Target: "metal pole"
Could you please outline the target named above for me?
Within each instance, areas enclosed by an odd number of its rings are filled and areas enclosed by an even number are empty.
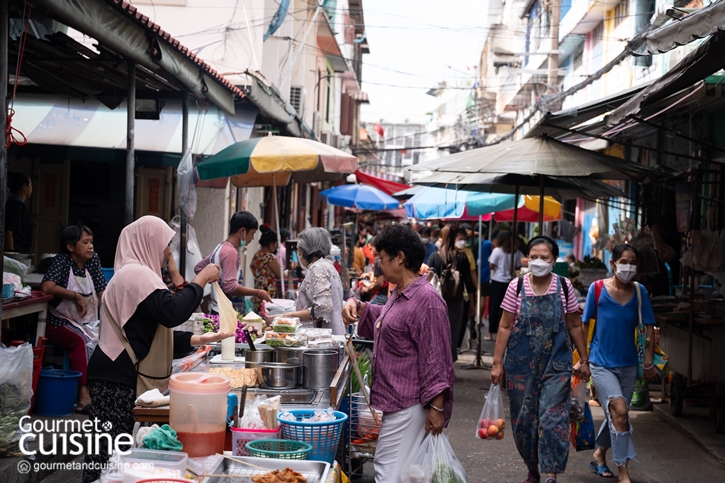
[[[482,216],[479,214],[478,237],[478,263],[477,272],[478,278],[476,308],[477,306],[476,322],[477,340],[476,357],[473,364],[472,363],[471,368],[485,368],[482,359],[482,335],[480,331],[481,323],[481,278],[482,262],[481,258],[482,252]]]
[[[124,220],[126,225],[133,223],[134,213],[134,183],[135,161],[135,116],[136,94],[136,81],[135,74],[136,68],[134,60],[127,60],[127,137],[126,160],[126,184],[125,203]]]
[[[281,246],[281,237],[279,217],[280,217],[277,194],[276,175],[273,175],[273,194],[275,214],[276,226],[278,246]],[[280,297],[284,299],[286,296],[284,274],[280,272],[281,293]]]
[[[547,86],[550,94],[558,92],[558,86],[559,82],[558,78],[559,48],[559,30],[560,18],[561,0],[551,0],[550,33],[550,51],[548,63],[548,69]]]
[[[511,277],[513,278],[515,274],[515,257],[517,252],[516,245],[517,232],[518,214],[519,195],[520,189],[519,185],[516,185],[515,190],[514,207],[513,224],[511,232]]]
[[[8,48],[8,0],[0,0],[0,97],[3,101],[3,105],[0,114],[0,125],[4,127],[7,123],[8,66],[7,52]],[[7,141],[7,135],[3,128],[3,138],[0,144],[0,199],[2,202],[0,208],[0,262],[4,262],[5,232],[5,205],[4,201],[6,197],[7,153],[6,143]],[[16,82],[20,74],[16,73]],[[0,316],[2,313],[2,308],[0,304]]]
[[[187,235],[188,221],[185,210],[181,206],[180,215],[180,235],[179,258],[179,265],[178,270],[182,277],[186,280],[186,265],[187,243]],[[189,97],[188,92],[184,92],[182,100],[182,146],[181,146],[182,160],[189,147]]]
[[[543,229],[544,211],[544,205],[545,183],[545,179],[543,175],[540,175],[540,189],[539,194],[540,198],[539,203],[539,221],[538,219],[539,227],[539,235],[544,235]]]

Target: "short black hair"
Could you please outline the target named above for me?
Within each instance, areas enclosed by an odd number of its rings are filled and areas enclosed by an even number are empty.
[[[425,236],[430,237],[430,236],[432,233],[432,231],[430,227],[424,226],[421,230],[420,232],[421,236]]]
[[[239,211],[233,215],[230,221],[229,235],[234,234],[243,228],[248,231],[257,229],[259,226],[257,219],[250,212],[246,211]]]
[[[66,245],[70,245],[74,246],[81,239],[83,232],[93,237],[94,235],[91,229],[84,225],[70,225],[61,232],[60,238],[59,253],[70,253]]]
[[[466,222],[461,224],[460,227],[461,228],[465,230],[472,230],[472,228],[471,224]]]
[[[558,245],[555,240],[545,235],[541,235],[535,237],[530,240],[527,246],[527,253],[530,252],[531,248],[538,245],[543,244],[547,244],[549,247],[555,259],[558,258],[559,253],[559,249]]]
[[[378,252],[385,251],[388,255],[392,257],[396,256],[399,252],[403,252],[405,256],[405,268],[413,272],[417,273],[421,266],[425,257],[426,248],[421,240],[419,235],[408,226],[400,224],[393,224],[382,229],[376,236],[373,241],[374,247]]]
[[[265,247],[273,243],[278,241],[277,237],[277,233],[271,229],[269,225],[265,223],[259,227],[260,233],[261,231],[261,236],[259,242],[260,246]]]
[[[30,179],[25,173],[19,172],[13,172],[7,174],[8,180],[8,188],[11,193],[15,193],[19,191],[26,185],[30,184]]]
[[[467,238],[468,236],[467,229],[462,226],[458,227],[460,228],[455,229],[453,235],[455,235],[451,238],[454,240],[455,243],[455,239],[458,235],[462,235],[466,237]]]
[[[629,244],[621,243],[616,245],[612,251],[612,260],[616,263],[617,260],[619,260],[625,251],[630,251],[634,253],[636,259],[638,260],[639,256],[637,248]]]
[[[280,238],[282,243],[286,242],[291,236],[291,233],[288,229],[284,228],[280,228]]]

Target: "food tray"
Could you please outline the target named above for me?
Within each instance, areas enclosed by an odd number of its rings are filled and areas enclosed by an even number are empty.
[[[290,468],[302,474],[306,479],[308,483],[326,483],[330,467],[328,463],[317,461],[306,460],[302,461],[298,460],[284,460],[250,457],[234,457],[235,461],[225,458],[218,465],[212,473],[216,475],[229,475],[229,477],[223,476],[217,476],[209,477],[206,483],[253,483],[252,477],[264,474],[266,471],[248,466],[239,461],[242,461],[268,469],[269,471]]]
[[[297,330],[298,326],[294,325],[287,325],[281,324],[283,325],[274,324],[273,322],[272,327],[273,331],[280,333],[295,333]]]
[[[298,338],[297,342],[293,342],[285,338],[274,338],[270,339],[266,339],[265,342],[267,346],[272,347],[298,347],[301,345],[301,341]]]

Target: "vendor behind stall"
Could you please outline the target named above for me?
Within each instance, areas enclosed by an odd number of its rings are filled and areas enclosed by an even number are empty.
[[[263,290],[248,288],[243,285],[243,274],[241,270],[241,263],[238,250],[252,242],[259,225],[257,219],[250,213],[246,211],[239,211],[233,215],[230,221],[229,235],[226,240],[217,246],[212,253],[197,264],[194,269],[195,273],[199,274],[205,267],[211,263],[218,265],[220,269],[220,286],[222,290],[232,301],[238,311],[244,312],[244,305],[242,297],[247,296],[255,297],[261,301],[272,302],[269,294]],[[215,293],[212,289],[210,308],[212,313],[218,313],[218,307]]]
[[[88,370],[89,387],[93,403],[90,410],[90,418],[112,423],[108,432],[114,440],[120,434],[133,432],[133,410],[136,398],[143,391],[156,387],[163,390],[171,374],[173,352],[190,352],[193,346],[214,342],[234,335],[209,333],[200,336],[171,329],[188,320],[201,302],[205,285],[219,279],[219,267],[210,263],[189,283],[180,291],[173,295],[161,278],[161,268],[171,256],[169,244],[175,232],[162,220],[152,216],[144,216],[126,227],[121,233],[117,247],[114,266],[115,272],[104,296],[101,311],[101,326],[100,341],[90,360]],[[86,456],[86,462],[100,469],[110,457],[106,454]],[[83,483],[95,482],[101,475],[99,470],[84,470]]]
[[[303,322],[314,322],[322,319],[322,328],[330,328],[335,336],[344,334],[345,330],[342,318],[343,296],[342,283],[330,255],[332,242],[329,232],[323,228],[307,228],[298,237],[297,251],[302,268],[307,270],[306,276],[301,285],[296,303],[295,312],[284,314],[283,317],[298,317]]]
[[[98,310],[100,297],[107,286],[98,255],[94,253],[93,234],[89,227],[72,225],[65,228],[61,233],[60,252],[56,255],[41,284],[42,291],[56,298],[49,303],[47,318],[46,336],[50,342],[65,349],[72,370],[80,372],[77,411],[88,415],[90,396],[86,383],[86,375],[91,351],[87,344],[98,338],[97,331],[89,328],[88,324],[99,319]]]

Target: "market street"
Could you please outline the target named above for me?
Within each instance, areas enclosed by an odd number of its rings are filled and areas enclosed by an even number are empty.
[[[445,433],[449,435],[450,443],[463,465],[470,483],[520,483],[526,475],[526,469],[519,455],[509,429],[505,429],[506,437],[501,441],[484,441],[474,438],[473,432],[489,386],[489,370],[470,370],[465,368],[474,361],[474,352],[466,351],[456,362],[455,404],[452,420]],[[654,413],[650,412],[631,412],[639,461],[630,465],[630,472],[633,483],[693,483],[722,481],[725,467],[686,436]],[[595,475],[588,467],[592,451],[575,452],[571,449],[567,470],[559,479],[562,483],[600,483],[606,480]],[[604,417],[601,408],[592,407],[592,411],[597,429]],[[483,349],[489,355],[493,350],[493,342],[484,342]],[[373,483],[373,478],[366,477],[356,481],[360,483]],[[366,475],[372,475],[372,463],[366,466]],[[484,354],[484,358],[490,368],[491,357]],[[507,422],[509,420],[508,400],[506,401]],[[610,453],[609,466],[613,468]]]

